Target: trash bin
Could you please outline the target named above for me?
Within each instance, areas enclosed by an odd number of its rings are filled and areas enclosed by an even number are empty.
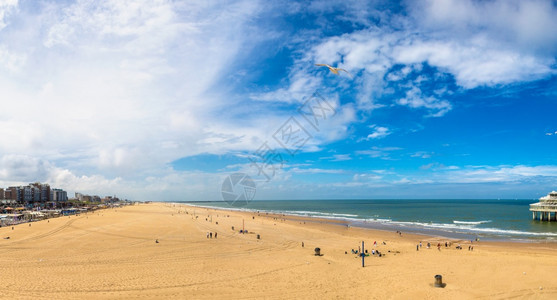
[[[316,248],[314,249],[315,253],[315,256],[320,256],[321,255],[320,250],[320,248]]]
[[[234,226],[231,227],[234,232]]]
[[[442,283],[442,275],[436,275],[434,276],[435,280],[434,286],[437,287],[443,287],[446,285]]]
[[[260,235],[258,233],[257,235],[257,239],[259,240],[260,239]]]

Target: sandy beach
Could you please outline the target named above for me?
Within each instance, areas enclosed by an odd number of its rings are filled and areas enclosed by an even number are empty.
[[[517,243],[473,242],[474,250],[469,252],[470,241],[452,241],[452,247],[444,248],[445,239],[362,229],[300,218],[284,220],[279,216],[217,210],[162,203],[151,203],[47,220],[0,229],[0,270],[2,286],[1,298],[120,298],[243,299],[352,299],[356,297],[366,299],[497,299],[516,298],[553,299],[557,296],[557,245],[550,243]],[[365,267],[361,267],[361,258],[350,252],[363,242],[368,250],[379,250],[383,255],[366,257]],[[435,274],[443,275],[444,288],[434,288]],[[313,255],[315,247],[321,248],[322,257]],[[243,225],[250,233],[240,234]],[[416,246],[421,240],[423,247],[417,251]],[[207,238],[209,232],[219,235]],[[429,241],[433,246],[429,249],[425,248]],[[439,251],[436,243],[443,243]],[[462,244],[462,251],[454,248]]]

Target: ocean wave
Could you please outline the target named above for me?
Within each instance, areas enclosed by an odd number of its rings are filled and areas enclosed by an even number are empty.
[[[490,221],[492,220],[480,221],[463,221],[453,220],[454,225],[455,224],[470,225],[478,225],[488,223],[492,222]]]
[[[285,211],[286,213],[291,214],[314,216],[324,216],[343,217],[357,217],[359,216],[354,214],[334,213],[321,212],[311,211]]]
[[[549,232],[533,232],[517,230],[494,228],[481,228],[475,227],[475,224],[456,224],[434,223],[410,222],[391,222],[391,224],[406,227],[433,229],[450,232],[455,232],[480,233],[496,235],[501,236],[520,236],[543,237],[557,237],[557,233]]]
[[[392,220],[390,219],[374,218],[372,219],[364,219],[363,222],[374,222],[385,223],[392,222]],[[359,219],[358,219],[357,221],[363,221]]]

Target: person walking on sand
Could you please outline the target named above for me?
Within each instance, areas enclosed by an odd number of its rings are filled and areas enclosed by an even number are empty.
[[[417,244],[416,247],[416,251],[419,251],[419,244]]]
[[[213,236],[212,232],[209,233],[211,240],[213,237]]]
[[[215,239],[217,238],[217,233],[216,231],[214,235]]]

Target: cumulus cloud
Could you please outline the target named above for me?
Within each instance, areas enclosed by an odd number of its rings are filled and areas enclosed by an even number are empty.
[[[442,116],[450,110],[451,110],[452,106],[449,101],[438,99],[432,96],[426,96],[422,95],[422,91],[414,86],[413,88],[406,92],[406,97],[397,100],[396,103],[413,108],[427,108],[431,113],[427,116],[438,117]]]
[[[412,37],[393,48],[395,58],[398,62],[408,64],[425,62],[453,75],[460,86],[470,89],[480,86],[493,86],[499,84],[507,84],[519,81],[528,81],[542,78],[556,72],[551,68],[555,61],[551,56],[538,56],[527,52],[525,53],[512,48],[503,48],[492,41],[480,36],[467,41],[443,40],[424,40]]]
[[[391,134],[391,130],[390,132],[389,128],[375,125],[370,125],[369,128],[373,130],[372,131],[370,134],[368,134],[366,138],[362,139],[363,140],[380,139],[385,137]]]
[[[44,180],[49,177],[49,175],[53,167],[49,162],[25,155],[13,155],[3,155],[0,160],[0,179],[4,180],[21,181]]]
[[[540,52],[551,52],[557,50],[557,22],[555,18],[557,7],[554,2],[541,0],[526,1],[514,0],[481,1],[435,0],[427,0],[425,1],[412,1],[408,3],[412,15],[419,26],[443,37],[469,38],[479,34],[485,35],[491,40],[510,46],[517,46],[522,50]]]

